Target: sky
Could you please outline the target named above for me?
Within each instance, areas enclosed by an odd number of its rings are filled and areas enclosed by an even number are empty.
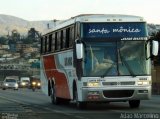
[[[76,16],[80,14],[122,14],[131,15],[142,16],[148,23],[159,24],[160,24],[160,0],[0,0],[0,14],[3,14],[15,16],[23,19],[31,21],[48,20],[54,20],[52,19],[63,20],[68,19],[74,16]]]

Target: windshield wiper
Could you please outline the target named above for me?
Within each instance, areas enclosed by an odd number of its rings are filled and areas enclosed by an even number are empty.
[[[124,58],[121,54],[120,49],[118,49],[119,54],[121,61],[126,67],[126,68],[129,72],[132,77],[135,77],[136,76],[132,70],[129,65],[126,61],[125,59],[124,61]]]

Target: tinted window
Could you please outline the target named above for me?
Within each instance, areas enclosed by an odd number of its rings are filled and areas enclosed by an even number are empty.
[[[14,79],[6,79],[6,82],[16,82],[16,80]]]

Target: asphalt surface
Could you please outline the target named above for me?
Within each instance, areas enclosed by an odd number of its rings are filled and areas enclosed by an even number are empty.
[[[153,95],[151,100],[146,100],[141,102],[141,106],[140,107],[136,109],[132,109],[130,108],[128,103],[126,102],[117,102],[106,104],[105,103],[101,104],[88,104],[86,109],[82,110],[77,109],[75,103],[56,105],[52,105],[49,97],[45,95],[40,91],[42,90],[37,90],[34,92],[30,89],[19,89],[18,91],[9,89],[10,90],[4,90],[0,89],[0,119],[130,119],[128,118],[135,119],[160,119],[160,96]]]

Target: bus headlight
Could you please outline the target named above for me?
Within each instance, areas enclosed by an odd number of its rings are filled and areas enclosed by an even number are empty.
[[[100,85],[100,83],[98,82],[88,82],[88,86],[91,87],[99,87]]]
[[[138,81],[137,84],[140,85],[149,85],[149,81]]]

